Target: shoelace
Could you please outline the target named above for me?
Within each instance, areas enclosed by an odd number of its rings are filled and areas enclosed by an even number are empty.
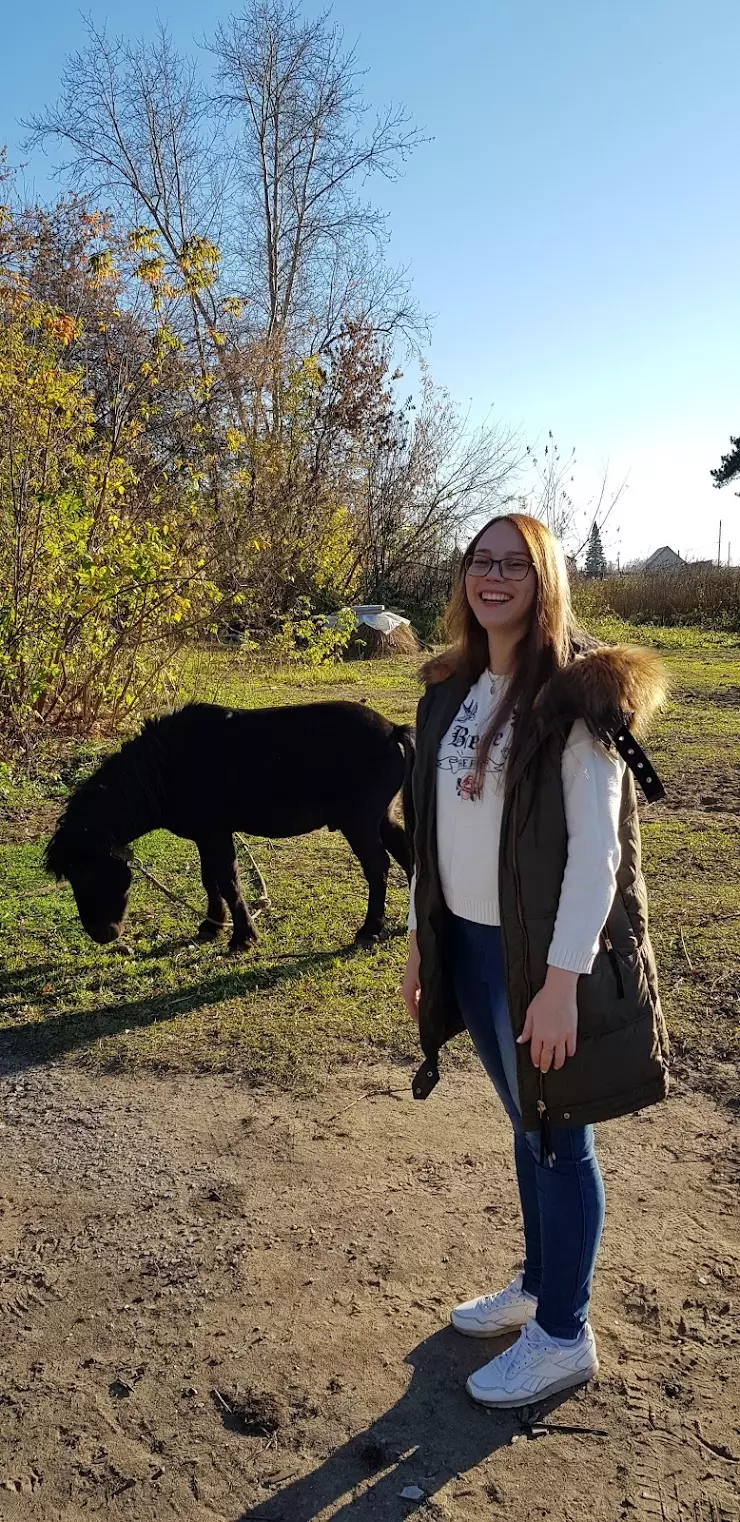
[[[521,1291],[519,1287],[515,1282],[500,1291],[484,1296],[481,1303],[483,1309],[487,1311],[494,1308],[504,1307],[513,1299],[517,1299],[521,1296]]]
[[[537,1326],[530,1323],[524,1330],[517,1342],[500,1357],[507,1361],[506,1374],[510,1375],[516,1373],[525,1368],[537,1357],[541,1355],[545,1344],[545,1339]]]

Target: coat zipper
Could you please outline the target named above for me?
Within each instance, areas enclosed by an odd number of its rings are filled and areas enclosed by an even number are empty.
[[[549,1115],[546,1104],[544,1089],[544,1075],[540,1070],[539,1077],[540,1096],[537,1106],[540,1128],[540,1164],[552,1168],[556,1160],[552,1145],[552,1141]]]

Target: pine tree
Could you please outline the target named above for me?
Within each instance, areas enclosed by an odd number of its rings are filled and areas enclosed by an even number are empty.
[[[591,530],[585,564],[585,576],[603,578],[607,572],[607,564],[600,533],[598,523],[594,522]]]
[[[730,451],[721,458],[720,466],[710,472],[716,487],[720,488],[730,481],[736,481],[740,475],[740,437],[730,437]]]

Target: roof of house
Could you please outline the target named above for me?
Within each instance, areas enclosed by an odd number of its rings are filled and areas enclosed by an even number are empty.
[[[646,568],[649,568],[653,563],[667,558],[674,562],[681,564],[686,563],[678,553],[673,550],[670,546],[666,545],[656,550],[645,562]]]

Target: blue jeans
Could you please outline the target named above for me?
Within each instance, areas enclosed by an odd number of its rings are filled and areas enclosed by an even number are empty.
[[[484,926],[453,916],[451,935],[455,989],[465,1023],[480,1059],[506,1111],[513,1128],[515,1164],[522,1210],[525,1244],[524,1290],[538,1297],[537,1321],[550,1336],[566,1339],[577,1338],[587,1319],[594,1269],[604,1221],[604,1189],[595,1151],[593,1127],[551,1127],[551,1149],[555,1159],[549,1166],[540,1162],[540,1133],[524,1131],[518,1100],[517,1051],[508,1008],[500,927]],[[525,1047],[525,1060],[529,1061],[529,1047]]]

